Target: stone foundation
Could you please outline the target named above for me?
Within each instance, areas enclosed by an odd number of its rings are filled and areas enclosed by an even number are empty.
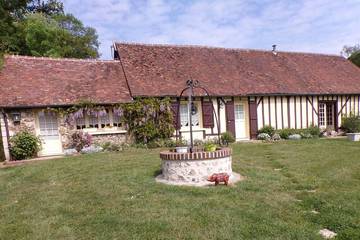
[[[162,174],[155,179],[159,182],[176,185],[189,185],[198,186],[211,185],[215,184],[207,181],[209,176],[215,173],[227,173],[230,177],[230,183],[240,180],[240,175],[232,172],[232,164],[231,149],[227,148],[223,148],[213,152],[201,152],[187,153],[165,152],[161,152],[160,156],[162,160]]]

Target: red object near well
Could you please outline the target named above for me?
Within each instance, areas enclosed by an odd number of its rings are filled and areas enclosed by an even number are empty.
[[[216,173],[212,174],[212,175],[208,177],[208,181],[213,182],[215,182],[215,186],[222,182],[224,182],[225,185],[228,185],[229,179],[229,175],[226,173]]]

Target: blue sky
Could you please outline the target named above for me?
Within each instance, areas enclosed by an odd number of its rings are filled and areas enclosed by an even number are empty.
[[[217,0],[116,0],[64,0],[66,12],[72,13],[87,25],[96,28],[99,35],[101,59],[111,59],[110,47],[113,41],[171,44],[205,45],[236,48],[271,49],[272,44],[277,44],[279,50],[339,54],[344,45],[353,45],[360,42],[360,0]]]

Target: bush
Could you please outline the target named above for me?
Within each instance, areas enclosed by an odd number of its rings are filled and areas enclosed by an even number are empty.
[[[272,137],[271,138],[272,140],[277,141],[281,140],[281,136],[277,133],[274,133]]]
[[[91,135],[87,133],[83,133],[82,131],[75,131],[71,136],[71,146],[76,149],[77,152],[80,152],[84,147],[88,147],[91,145],[92,139]]]
[[[100,145],[103,149],[103,151],[114,152],[118,152],[123,150],[123,148],[121,144],[118,144],[110,142],[106,142]]]
[[[271,126],[265,125],[267,126],[265,126],[259,130],[258,129],[258,134],[265,133],[269,135],[270,137],[275,133],[275,129]]]
[[[267,133],[260,133],[259,135],[258,133],[257,139],[260,140],[264,140],[268,141],[271,140],[271,136]]]
[[[347,117],[343,117],[342,119],[342,123],[341,128],[344,132],[349,133],[355,133],[360,132],[360,116],[358,116],[351,114],[351,115]]]
[[[236,140],[232,133],[230,132],[224,132],[226,133],[222,133],[221,136],[221,143],[224,145],[229,145],[227,144],[232,143],[236,141]]]
[[[321,129],[317,126],[310,126],[310,127],[306,129],[311,136],[315,137],[319,137],[321,134]]]
[[[282,139],[288,139],[290,135],[295,134],[296,132],[296,130],[295,129],[285,128],[284,129],[278,130],[278,133]]]
[[[206,141],[204,144],[204,151],[207,152],[212,152],[216,150],[217,146],[218,145],[213,142],[215,141],[208,140],[210,141]]]
[[[17,160],[20,160],[37,156],[37,154],[41,149],[41,142],[40,138],[34,135],[34,134],[27,130],[20,132],[13,136],[10,140],[10,146],[11,144],[10,152],[13,157]]]

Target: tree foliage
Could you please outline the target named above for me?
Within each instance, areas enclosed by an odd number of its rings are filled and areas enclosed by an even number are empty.
[[[360,51],[353,53],[349,58],[349,60],[359,67],[360,67]]]
[[[352,62],[359,67],[360,67],[360,44],[356,44],[353,46],[349,46],[345,45],[341,53],[344,57],[346,57]]]
[[[63,4],[56,0],[41,1],[39,0],[0,0],[0,52],[20,54],[22,55],[41,56],[81,58],[95,58],[99,57],[98,50],[99,43],[97,34],[95,29],[84,26],[82,22],[72,15],[64,13]]]
[[[64,14],[64,7],[62,2],[55,0],[41,1],[43,0],[32,0],[27,6],[27,11],[33,13],[42,13],[49,16],[60,14]]]

